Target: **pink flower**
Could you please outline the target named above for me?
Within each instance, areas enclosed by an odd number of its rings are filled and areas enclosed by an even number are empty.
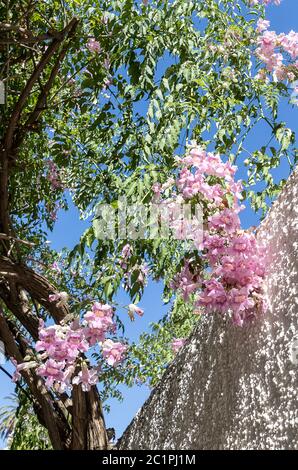
[[[200,295],[195,299],[195,305],[202,307],[208,312],[232,313],[232,320],[242,324],[252,317],[252,306],[262,310],[265,303],[260,300],[255,304],[255,296],[262,296],[262,284],[265,272],[263,248],[257,245],[255,235],[246,233],[240,230],[240,223],[239,212],[245,207],[238,204],[242,197],[242,182],[234,180],[237,168],[228,161],[224,163],[219,156],[194,146],[186,157],[178,162],[182,167],[176,182],[177,192],[174,196],[162,202],[174,206],[182,198],[182,202],[187,201],[197,194],[204,203],[204,218],[208,223],[208,228],[203,237],[194,242],[194,247],[203,252],[203,259],[209,265],[206,272],[208,280],[202,282],[202,271],[205,266],[201,264],[196,268],[192,261],[191,268],[187,258],[183,268],[180,273],[176,275],[170,284],[171,288],[181,291],[184,300],[188,301],[191,294],[195,295],[201,289]],[[276,38],[276,34],[266,31],[262,37],[262,46],[271,61],[278,63],[278,58],[274,51]],[[176,229],[176,220],[170,220],[171,225]],[[186,238],[184,230],[181,237]],[[212,177],[220,180],[216,183]]]
[[[53,359],[48,359],[48,360],[36,370],[37,374],[46,379],[45,383],[48,388],[52,387],[54,383],[55,382],[59,382],[63,381],[63,375],[64,377],[63,371],[65,364],[64,362],[58,362]]]
[[[107,304],[102,304],[96,301],[92,307],[92,311],[88,311],[84,316],[84,318],[87,322],[89,328],[97,329],[103,331],[101,332],[106,332],[111,329],[114,323],[113,320],[113,310],[111,306]]]
[[[215,235],[211,235],[207,233],[204,238],[202,243],[201,248],[207,250],[207,252],[206,256],[211,264],[214,264],[222,256],[227,252],[227,238],[216,234]]]
[[[298,33],[291,31],[287,34],[282,33],[278,35],[273,31],[267,31],[268,23],[264,20],[258,20],[257,32],[264,31],[258,40],[258,47],[255,54],[264,62],[268,71],[273,73],[274,79],[281,81],[287,79],[291,81],[295,80],[295,76],[289,67],[295,65],[283,53],[285,52],[290,55],[291,60],[295,60],[298,56]],[[258,78],[267,79],[264,70]]]
[[[254,302],[251,297],[250,299],[249,293],[250,293],[249,289],[246,287],[239,288],[241,289],[233,288],[229,293],[229,302],[233,311],[236,312],[252,308],[254,306]]]
[[[132,248],[130,244],[126,244],[122,249],[121,254],[122,257],[126,259],[127,259],[131,256],[132,252]]]
[[[12,380],[14,383],[18,382],[21,378],[21,376],[18,363],[17,362],[13,357],[10,357],[10,360],[15,367],[15,371],[14,371]]]
[[[72,389],[72,378],[75,370],[75,366],[74,365],[70,365],[64,369],[63,376],[63,378],[60,383],[59,390],[60,393],[63,393],[67,391]]]
[[[46,350],[51,346],[56,339],[57,335],[57,326],[52,326],[45,328],[41,327],[39,330],[39,341],[37,341],[35,349],[39,352],[39,351]]]
[[[292,59],[296,59],[298,55],[298,33],[292,30],[291,32],[286,35],[287,34],[281,34],[278,36],[278,40],[280,45],[285,51],[289,53],[292,58]]]
[[[52,188],[53,189],[63,189],[64,187],[61,181],[59,174],[59,170],[56,164],[51,160],[47,160],[46,163],[48,167],[47,179],[50,181]]]
[[[97,328],[93,326],[91,327],[86,327],[84,330],[84,335],[90,346],[94,346],[96,344],[105,340],[106,331],[103,327]]]
[[[157,182],[152,185],[152,191],[153,191],[155,195],[159,196],[162,190],[162,185],[159,183]]]
[[[147,276],[148,276],[149,272],[149,267],[144,263],[138,267],[139,271],[140,271],[138,277],[138,282],[143,285],[145,285]]]
[[[208,222],[209,228],[218,230],[219,229],[226,231],[228,233],[234,232],[240,228],[240,222],[238,214],[233,210],[227,208],[222,211],[214,215],[209,217]]]
[[[92,52],[98,53],[101,52],[101,47],[99,42],[94,39],[96,38],[90,38],[87,43],[87,48]]]
[[[57,261],[54,261],[51,266],[52,269],[58,273],[62,272],[61,271],[61,267],[60,269],[59,265]]]
[[[118,364],[123,360],[123,356],[127,348],[123,343],[119,342],[113,342],[113,341],[109,339],[104,342],[102,346],[103,356],[107,361],[108,365],[114,366]]]
[[[225,290],[222,284],[218,281],[214,279],[210,279],[212,280],[205,282],[205,287],[200,296],[197,302],[197,306],[204,306],[208,312],[215,311],[220,311],[222,312],[227,309],[227,295]]]
[[[76,331],[75,331],[71,329],[68,330],[65,336],[65,340],[68,347],[76,352],[76,351],[81,352],[87,352],[89,348],[89,345],[84,336],[84,330],[80,328]]]
[[[266,20],[260,18],[257,23],[257,32],[262,32],[266,30],[270,27],[270,21]]]
[[[172,349],[174,353],[177,353],[184,345],[186,341],[186,339],[180,338],[175,338],[172,342]]]
[[[69,297],[67,293],[65,292],[60,292],[58,293],[49,295],[49,301],[52,302],[58,302],[56,301],[63,302],[67,302]]]
[[[95,302],[92,307],[92,311],[95,316],[98,317],[112,317],[113,313],[113,309],[110,305],[106,304],[102,304],[98,302]]]
[[[46,328],[42,327],[39,330],[39,339],[36,344],[36,352],[44,351],[48,357],[52,358],[58,361],[65,361],[65,363],[71,363],[78,357],[81,352],[87,352],[89,348],[89,345],[84,336],[84,330],[80,328],[77,328],[74,321],[69,327],[67,326],[64,327],[59,325],[50,326]]]
[[[180,290],[182,292],[183,298],[186,302],[188,300],[190,295],[196,291],[199,287],[198,281],[190,270],[187,260],[185,260],[185,264],[180,273],[177,274],[172,282],[171,281],[170,287],[174,289]]]
[[[144,310],[143,310],[139,307],[133,304],[129,304],[128,308],[130,313],[131,313],[132,317],[135,313],[136,314],[141,317],[144,315]]]
[[[106,333],[114,330],[115,326],[113,319],[113,309],[110,305],[106,304],[102,304],[98,302],[95,302],[92,307],[92,311],[88,311],[83,317],[86,322],[87,326],[84,330],[85,337],[91,346],[92,345],[104,341]]]
[[[255,250],[256,248],[256,240],[254,236],[252,235],[247,234],[243,233],[234,237],[232,240],[230,251],[236,253],[246,252],[249,250]]]
[[[77,318],[69,324],[46,326],[43,320],[40,320],[39,327],[39,338],[35,346],[36,351],[41,354],[37,356],[39,360],[44,361],[37,369],[37,374],[44,378],[47,387],[53,387],[61,393],[70,390],[73,384],[81,384],[83,391],[87,391],[98,381],[98,374],[97,369],[89,369],[86,365],[82,367],[81,371],[73,379],[73,375],[81,358],[83,353],[87,353],[93,345],[99,342],[103,345],[103,354],[110,365],[117,365],[122,359],[124,353],[127,348],[121,343],[114,342],[106,339],[106,334],[110,331],[114,333],[116,328],[113,318],[113,309],[110,305],[95,302],[92,307],[92,311],[85,313],[82,324],[79,318]],[[20,378],[19,371],[25,368],[36,367],[37,363],[32,361],[17,365],[17,370],[15,374],[15,381]],[[63,293],[52,294],[52,302],[63,299]],[[141,308],[137,311],[141,315]]]
[[[72,383],[76,385],[77,385],[81,384],[82,388],[82,390],[86,392],[90,391],[92,386],[96,385],[96,384],[98,380],[98,370],[93,368],[89,369],[87,365],[83,362],[81,371],[79,372],[77,376],[73,378]]]

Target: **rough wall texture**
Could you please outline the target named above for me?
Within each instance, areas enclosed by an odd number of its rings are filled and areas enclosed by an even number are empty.
[[[120,449],[298,449],[298,365],[294,365],[291,359],[294,338],[298,338],[298,174],[297,170],[290,179],[259,230],[258,237],[267,241],[271,259],[266,285],[271,306],[269,312],[249,327],[241,328],[233,326],[218,315],[205,317],[200,321],[189,342],[179,353],[167,370],[160,384],[154,391],[125,432],[120,442]]]

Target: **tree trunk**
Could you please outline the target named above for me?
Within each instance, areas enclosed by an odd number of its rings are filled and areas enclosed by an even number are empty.
[[[72,435],[71,450],[81,450],[85,449],[90,450],[102,450],[107,449],[108,441],[106,433],[103,414],[98,392],[95,386],[88,392],[83,392],[80,386],[74,386],[72,396],[73,403],[72,422]]]

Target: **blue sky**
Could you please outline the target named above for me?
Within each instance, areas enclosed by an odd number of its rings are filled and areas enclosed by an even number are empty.
[[[120,436],[137,411],[149,395],[150,391],[146,386],[139,387],[137,386],[132,389],[120,388],[124,396],[124,402],[120,403],[115,400],[111,400],[111,412],[106,417],[107,426],[115,427],[118,436]],[[161,296],[163,287],[150,281],[140,305],[145,311],[145,315],[141,318],[137,318],[134,323],[127,323],[126,335],[132,340],[136,340],[140,333],[148,328],[148,324],[153,321],[157,321],[167,311],[167,307],[162,305]],[[65,246],[72,247],[78,240],[86,226],[86,222],[80,221],[78,213],[72,206],[69,212],[59,213],[59,219],[53,232],[48,236],[52,243],[52,247],[58,250]],[[271,29],[281,32],[287,32],[292,29],[298,31],[298,0],[283,0],[280,7],[271,6],[267,8],[267,16],[271,22]],[[298,106],[294,109],[282,102],[280,118],[290,127],[298,133]],[[249,138],[246,145],[249,151],[257,149],[264,144],[264,128],[260,125]],[[4,375],[0,375],[0,406],[7,402],[3,399],[13,391],[14,387]],[[258,224],[259,217],[248,209],[242,213],[242,222],[244,227]],[[122,304],[127,304],[128,300],[122,293],[117,300]],[[287,176],[283,167],[279,171],[281,177]],[[11,370],[8,364],[7,369]],[[4,444],[0,442],[0,447]]]

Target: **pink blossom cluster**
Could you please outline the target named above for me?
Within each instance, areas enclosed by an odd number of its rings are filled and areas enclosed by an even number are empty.
[[[60,274],[62,270],[61,269],[58,262],[56,261],[54,261],[51,266],[51,269],[55,272],[59,274]]]
[[[63,187],[64,187],[62,183],[59,175],[59,171],[57,165],[51,160],[47,160],[47,165],[48,169],[47,178],[50,182],[51,183],[52,189],[63,189]]]
[[[88,48],[90,52],[99,53],[101,52],[101,47],[99,42],[94,38],[90,38],[87,43],[87,48]]]
[[[195,194],[200,194],[209,201],[212,201],[215,206],[220,205],[222,202],[225,190],[221,184],[217,183],[210,185],[205,176],[212,176],[220,178],[224,178],[231,191],[238,195],[242,189],[241,183],[235,183],[233,179],[237,168],[228,162],[224,163],[219,156],[197,147],[191,150],[190,154],[181,162],[184,166],[179,175],[177,182],[177,186],[184,199],[191,199]],[[193,172],[189,168],[191,165],[197,169]]]
[[[114,366],[118,364],[122,361],[123,355],[126,351],[126,347],[123,343],[119,342],[114,342],[110,339],[107,339],[103,344],[102,348],[103,354],[103,356],[106,360],[109,365]]]
[[[51,220],[55,222],[56,220],[57,222],[58,215],[58,211],[62,208],[61,203],[57,202],[53,204],[55,205],[53,206],[49,204],[46,205],[46,208],[49,214]]]
[[[137,264],[133,266],[128,270],[128,263],[133,253],[133,248],[129,243],[123,246],[120,257],[119,262],[120,267],[125,271],[124,276],[125,282],[128,289],[131,285],[131,276],[134,271],[138,270],[139,274],[137,280],[143,287],[146,283],[149,272],[149,268],[145,262],[140,265]]]
[[[170,287],[175,290],[179,290],[181,293],[185,301],[189,300],[190,295],[196,292],[200,289],[201,284],[200,282],[200,278],[198,278],[197,274],[192,272],[189,261],[185,259],[185,263],[182,269],[175,277],[170,283]]]
[[[147,264],[145,263],[143,263],[135,268],[139,270],[138,281],[139,283],[144,286],[146,285],[148,276],[149,274],[149,268]]]
[[[258,45],[256,52],[257,57],[265,64],[268,71],[273,73],[273,76],[280,81],[287,79],[292,82],[296,79],[293,67],[297,69],[298,74],[298,33],[294,31],[291,31],[287,34],[278,34],[274,31],[267,30],[270,26],[270,22],[266,20],[260,19],[257,24],[257,32],[260,34],[258,40]],[[266,79],[267,77],[266,70],[261,70],[257,76],[260,79]]]
[[[122,249],[121,253],[121,257],[120,264],[121,268],[125,270],[127,267],[127,262],[131,256],[132,254],[132,248],[130,244],[126,244]]]
[[[92,310],[87,312],[83,317],[83,322],[77,319],[68,325],[55,325],[46,327],[43,321],[40,322],[39,333],[39,338],[35,346],[36,351],[40,354],[40,359],[42,363],[37,369],[37,374],[45,379],[45,383],[48,388],[53,387],[60,392],[71,390],[73,384],[81,384],[83,391],[89,391],[91,387],[97,383],[99,378],[99,368],[88,366],[83,354],[88,352],[92,346],[98,344],[102,350],[102,355],[109,365],[115,366],[123,360],[127,346],[120,342],[116,342],[106,338],[107,333],[115,332],[116,327],[113,318],[113,308],[106,304],[95,302],[92,307]],[[22,369],[22,364],[17,366],[17,374]],[[55,300],[60,300],[61,295],[57,294]]]
[[[88,311],[84,316],[86,327],[84,333],[88,341],[91,346],[95,345],[98,342],[103,342],[107,333],[115,331],[115,325],[113,319],[113,310],[111,306],[107,304],[101,304],[96,302],[93,306],[91,311]]]
[[[186,339],[182,338],[174,338],[172,342],[172,349],[175,354],[183,347],[186,341]]]
[[[206,266],[205,271],[194,266],[192,260],[185,259],[184,267],[172,282],[171,287],[179,289],[185,301],[194,293],[196,307],[203,307],[206,312],[218,311],[222,313],[231,312],[233,321],[238,325],[242,325],[265,308],[262,290],[262,283],[265,273],[264,263],[265,255],[264,248],[258,245],[254,233],[246,232],[241,230],[239,212],[245,207],[238,204],[241,197],[242,183],[233,179],[237,168],[228,162],[223,162],[219,155],[207,152],[200,147],[194,146],[188,156],[180,161],[182,168],[178,176],[176,183],[178,197],[182,194],[185,201],[195,200],[202,205],[204,213],[203,217],[205,227],[203,240],[194,241],[195,248],[200,251]]]

